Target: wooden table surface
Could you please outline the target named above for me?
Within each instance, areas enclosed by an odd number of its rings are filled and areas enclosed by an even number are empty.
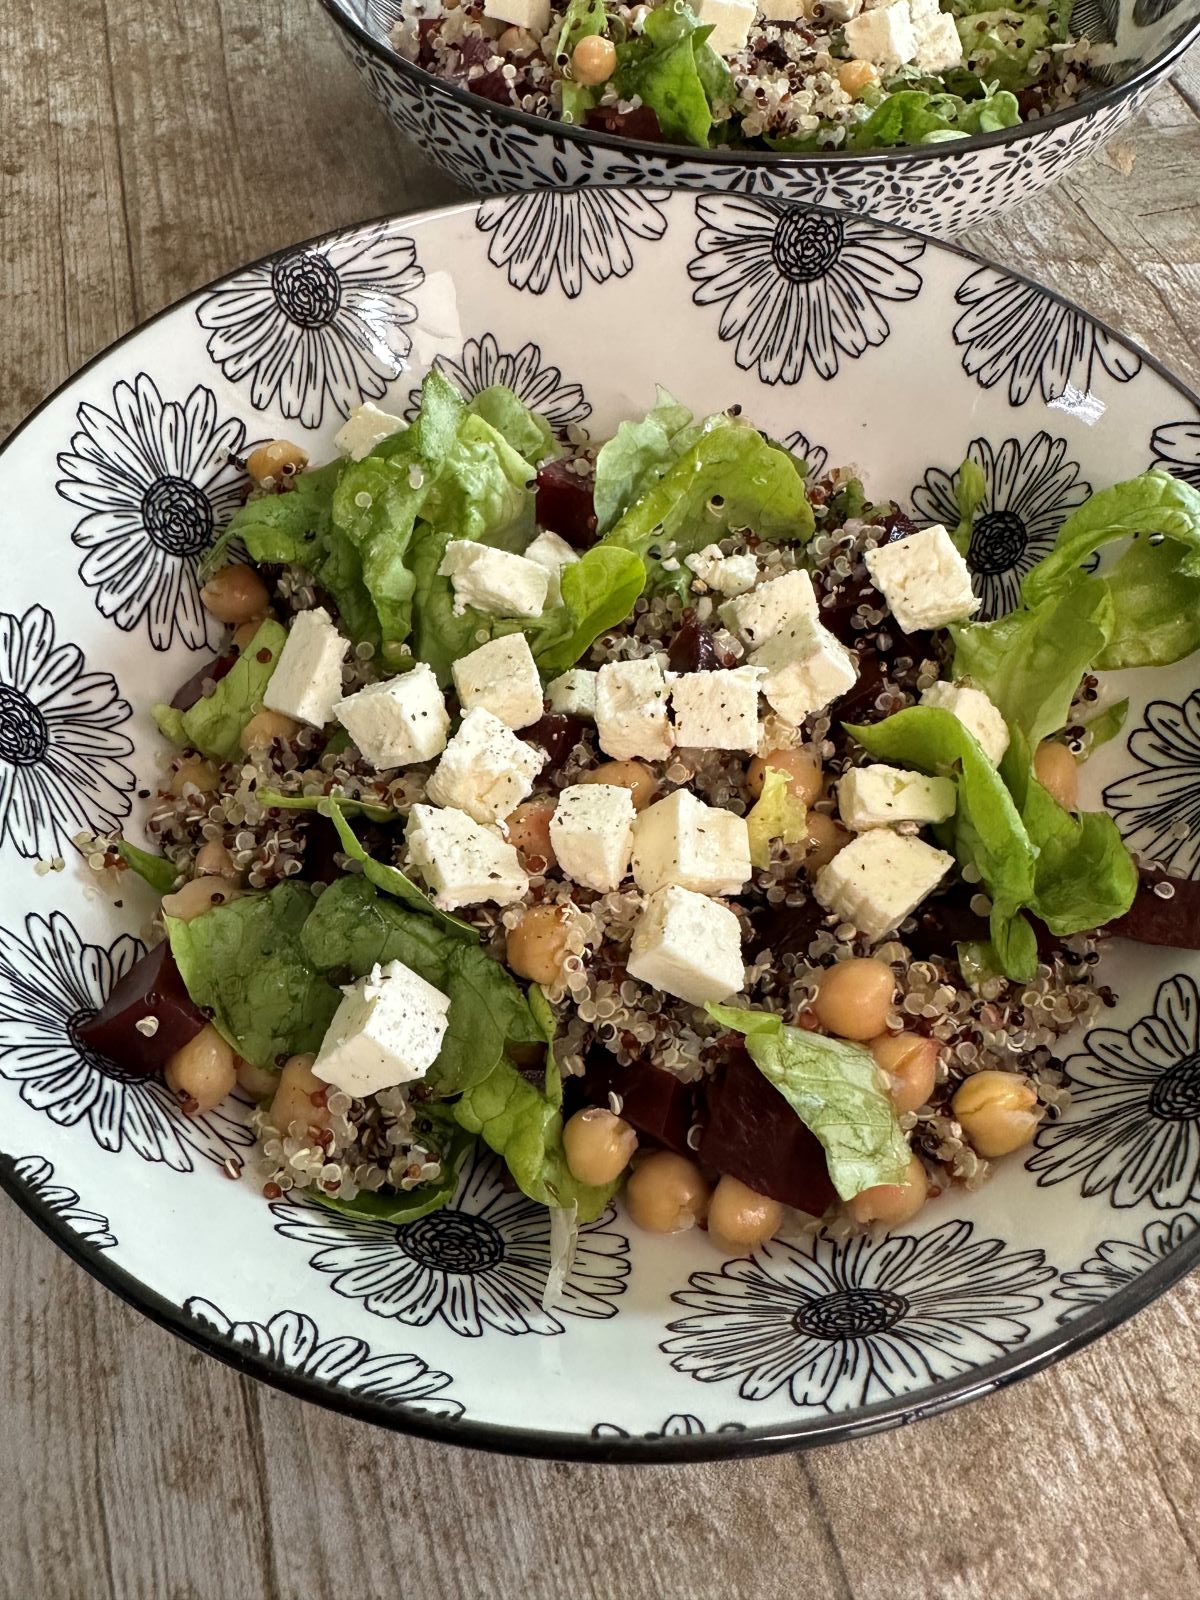
[[[1130,1324],[1046,1374],[975,1406],[884,1437],[807,1454],[689,1468],[611,1468],[499,1459],[405,1439],[335,1417],[242,1378],[151,1325],[77,1269],[5,1200],[0,1203],[0,1595],[18,1600],[219,1600],[511,1596],[526,1600],[707,1600],[842,1597],[846,1600],[1140,1600],[1179,1600],[1200,1594],[1200,1281],[1186,1281]],[[92,354],[167,303],[250,258],[352,220],[452,201],[457,191],[392,133],[342,54],[315,0],[0,0],[0,436]],[[1200,60],[1194,57],[1110,149],[1056,189],[985,229],[969,243],[1037,275],[1129,332],[1196,387],[1200,382]]]

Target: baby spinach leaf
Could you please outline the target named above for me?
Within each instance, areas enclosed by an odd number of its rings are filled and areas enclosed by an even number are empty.
[[[116,844],[118,855],[128,866],[161,895],[168,895],[173,889],[180,876],[180,872],[173,863],[162,856],[145,851],[123,839],[119,839]]]
[[[288,634],[279,623],[268,617],[228,673],[217,682],[212,696],[203,697],[181,714],[168,706],[154,706],[153,713],[160,730],[176,744],[223,762],[241,760],[240,732],[261,707],[264,694]]]

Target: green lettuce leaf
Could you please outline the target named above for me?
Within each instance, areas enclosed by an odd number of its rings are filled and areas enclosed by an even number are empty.
[[[174,743],[223,762],[241,759],[240,733],[248,721],[262,707],[262,699],[287,636],[285,628],[269,617],[261,624],[250,643],[227,674],[217,682],[214,693],[181,713],[166,705],[155,705],[151,711],[161,732]]]
[[[364,876],[375,887],[431,917],[441,926],[457,936],[478,944],[478,931],[469,924],[438,908],[421,888],[396,867],[376,861],[364,848],[355,835],[338,801],[329,801],[328,813],[337,832],[344,853],[362,866]]]
[[[501,631],[513,631],[511,627],[498,630],[496,617],[468,606],[457,616],[454,610],[454,592],[450,578],[439,571],[448,543],[458,535],[450,531],[435,533],[430,529],[423,536],[414,552],[413,563],[415,587],[413,650],[418,659],[429,664],[443,688],[451,682],[453,663]]]
[[[847,149],[862,150],[907,145],[928,145],[1017,125],[1021,119],[1016,95],[992,84],[977,98],[965,99],[955,94],[914,89],[898,89],[888,95],[864,121],[852,126],[848,133]],[[773,141],[773,148],[789,148],[787,141]]]
[[[502,385],[493,385],[473,395],[468,404],[468,409],[489,424],[522,459],[535,465],[561,454],[561,449],[546,418],[528,408],[514,391]]]
[[[655,405],[642,419],[621,422],[615,435],[600,448],[596,458],[593,483],[593,494],[598,530],[603,535],[627,508],[657,480],[679,453],[678,437],[692,421],[692,412],[676,402],[667,390],[659,386]]]
[[[972,73],[1003,91],[1015,92],[1025,88],[1035,81],[1041,69],[1032,59],[1053,41],[1045,9],[1032,7],[1022,10],[1006,7],[972,10],[970,15],[956,20],[965,56],[970,60]]]
[[[346,463],[333,495],[331,536],[335,539],[334,550],[349,544],[357,557],[355,580],[365,587],[375,614],[370,633],[391,659],[395,654],[395,646],[407,639],[410,630],[414,579],[406,558],[425,496],[424,488],[414,488],[407,473],[394,462],[369,456],[362,461]]]
[[[830,1178],[840,1198],[845,1201],[876,1185],[902,1183],[912,1155],[872,1053],[863,1046],[785,1025],[779,1015],[708,1003],[705,1011],[720,1025],[743,1034],[750,1057],[824,1147]]]
[[[540,617],[518,624],[526,636],[542,677],[554,677],[576,663],[601,634],[628,618],[647,581],[644,563],[634,552],[598,544],[587,550],[579,560],[563,567],[560,581],[562,603],[546,610]]]
[[[145,851],[123,839],[116,841],[117,853],[131,869],[161,895],[168,895],[173,889],[180,876],[180,872],[171,861],[160,855]]]
[[[1130,707],[1130,700],[1126,697],[1106,708],[1083,724],[1091,737],[1090,751],[1094,751],[1118,735],[1124,726]]]
[[[957,549],[965,558],[969,551],[975,517],[987,494],[987,483],[982,467],[972,457],[967,457],[962,463],[955,479],[955,498],[960,518],[952,537]]]
[[[770,865],[772,840],[779,839],[785,844],[799,843],[805,839],[807,831],[807,806],[790,792],[788,775],[778,769],[768,767],[764,774],[763,785],[759,798],[746,817],[752,866],[763,869]]]
[[[656,114],[666,142],[708,147],[714,109],[733,101],[733,80],[726,65],[707,42],[712,26],[701,26],[693,12],[681,0],[676,4],[661,6],[647,13],[641,31],[617,47],[617,66],[611,82],[623,100],[636,96]]]

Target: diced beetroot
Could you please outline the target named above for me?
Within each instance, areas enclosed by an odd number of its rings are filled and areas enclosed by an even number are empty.
[[[537,722],[521,730],[520,737],[544,750],[548,758],[547,772],[560,768],[583,736],[584,725],[580,718],[565,714],[548,712]]]
[[[506,106],[513,104],[513,87],[505,77],[502,70],[496,69],[467,80],[466,86],[470,91],[499,105]]]
[[[906,513],[893,503],[892,510],[883,518],[883,526],[887,529],[889,536],[889,542],[894,542],[918,531],[917,525]]]
[[[691,609],[684,612],[683,619],[668,648],[668,662],[671,670],[680,673],[716,670],[723,665],[712,632],[701,624]]]
[[[131,1076],[149,1076],[161,1070],[173,1055],[201,1031],[209,1020],[189,996],[166,939],[149,952],[118,982],[100,1010],[77,1028],[78,1038],[88,1049],[112,1062],[118,1071]],[[143,1032],[136,1024],[152,1019],[158,1025],[152,1033]]]
[[[1200,950],[1200,880],[1175,878],[1160,869],[1139,868],[1140,886],[1132,906],[1124,915],[1108,924],[1104,931],[1142,942],[1182,949]],[[1155,885],[1170,884],[1172,892],[1168,898],[1155,892]]]
[[[584,124],[587,128],[606,133],[641,140],[664,142],[663,132],[655,112],[647,105],[625,112],[620,112],[614,107],[593,107],[585,113]]]
[[[575,549],[586,549],[597,541],[597,526],[591,477],[581,477],[566,461],[551,461],[539,468],[537,475],[536,508],[537,521],[544,528],[556,533]]]
[[[728,1060],[708,1082],[706,1123],[697,1153],[702,1165],[736,1178],[758,1192],[815,1216],[821,1216],[837,1196],[828,1175],[823,1148],[780,1094],[759,1071],[740,1042],[731,1044]]]
[[[824,923],[826,915],[825,909],[810,895],[800,905],[770,904],[751,910],[753,935],[748,948],[756,958],[759,951],[770,950],[777,956],[790,953],[804,955]]]
[[[204,683],[209,680],[219,682],[232,668],[238,659],[239,652],[235,650],[217,657],[196,672],[181,685],[170,702],[171,707],[182,712],[191,709],[202,697]]]
[[[677,1153],[692,1157],[694,1153],[687,1144],[687,1134],[696,1119],[697,1095],[695,1086],[683,1083],[673,1074],[642,1061],[623,1067],[603,1046],[590,1050],[582,1084],[584,1104],[608,1106],[610,1093],[618,1094],[622,1103],[621,1115],[641,1134]]]

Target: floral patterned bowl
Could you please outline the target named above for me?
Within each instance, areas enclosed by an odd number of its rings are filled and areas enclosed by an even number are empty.
[[[4,585],[0,609],[0,1182],[37,1222],[95,1276],[195,1344],[292,1392],[380,1423],[491,1448],[585,1457],[676,1460],[822,1442],[930,1413],[1033,1371],[1126,1318],[1200,1259],[1200,959],[1114,941],[1102,968],[1120,1003],[1068,1049],[1073,1107],[981,1192],[945,1195],[897,1236],[772,1245],[727,1261],[702,1234],[666,1239],[637,1234],[617,1208],[586,1229],[559,1309],[540,1305],[549,1254],[547,1215],[503,1186],[490,1159],[473,1161],[451,1208],[403,1227],[341,1217],[294,1198],[268,1205],[249,1176],[229,1181],[251,1145],[243,1104],[188,1120],[159,1081],[127,1079],[79,1045],[78,1026],[140,953],[153,903],[138,881],[113,900],[70,843],[80,829],[138,828],[160,747],[147,707],[193,671],[215,644],[197,597],[196,559],[238,498],[230,455],[274,434],[297,436],[319,460],[349,407],[368,398],[400,410],[432,361],[470,391],[502,380],[555,419],[605,434],[663,383],[700,411],[734,403],[819,463],[858,460],[876,494],[896,494],[926,521],[951,514],[956,466],[971,454],[988,482],[971,556],[988,610],[999,609],[1087,491],[1160,462],[1200,485],[1200,409],[1183,387],[1120,337],[1030,282],[959,251],[870,221],[754,198],[640,192],[536,193],[351,229],[260,263],[185,301],[95,361],[42,406],[0,453]],[[1083,771],[1090,800],[1104,796],[1130,843],[1184,874],[1200,874],[1200,684],[1193,661],[1168,672],[1127,674],[1128,735],[1101,750]],[[785,267],[801,244],[825,269],[801,283]]]
[[[652,185],[765,195],[859,212],[942,236],[955,235],[1048,185],[1097,149],[1131,118],[1200,33],[1200,0],[1075,0],[1073,29],[1095,45],[1094,87],[1079,104],[1016,127],[931,146],[866,152],[790,155],[768,152],[701,151],[614,136],[537,117],[447,84],[398,55],[387,40],[400,15],[426,9],[426,0],[321,0],[339,28],[342,43],[375,97],[397,127],[469,191],[483,195],[544,187]]]

